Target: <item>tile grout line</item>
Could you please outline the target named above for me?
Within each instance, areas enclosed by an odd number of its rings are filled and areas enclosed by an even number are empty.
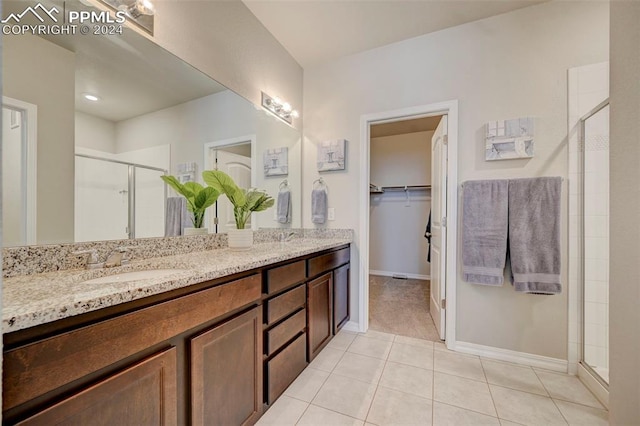
[[[500,415],[498,411],[494,396],[489,382],[488,379],[482,359],[480,359],[481,368],[483,372],[489,392],[492,402],[496,416],[499,420],[499,424],[500,422]]]
[[[384,360],[382,371],[375,384],[375,389],[365,417],[365,423],[367,423],[368,418],[376,396],[380,387],[380,382],[386,368],[390,354],[393,349],[393,344],[395,343],[396,335],[394,334],[391,342],[391,346],[386,356],[383,360]]]
[[[433,345],[432,348],[432,356],[433,366],[432,383],[431,404],[431,409],[432,413],[431,420],[431,424],[433,425],[435,421],[435,345]]]

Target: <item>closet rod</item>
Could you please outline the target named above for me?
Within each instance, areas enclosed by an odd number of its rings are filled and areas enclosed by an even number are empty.
[[[431,189],[431,185],[408,185],[406,186],[383,186],[379,188],[383,190],[384,191],[401,191],[427,189]]]

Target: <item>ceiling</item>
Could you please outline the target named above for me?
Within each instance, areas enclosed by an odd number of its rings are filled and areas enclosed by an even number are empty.
[[[399,41],[537,4],[549,0],[346,0],[312,0],[302,1],[280,0],[241,0],[285,48],[303,68],[326,62],[344,56],[371,49]]]
[[[441,115],[439,116],[435,116],[413,119],[397,121],[386,123],[371,125],[370,132],[370,137],[374,138],[398,135],[410,133],[429,131],[434,131],[437,127],[442,117]]]

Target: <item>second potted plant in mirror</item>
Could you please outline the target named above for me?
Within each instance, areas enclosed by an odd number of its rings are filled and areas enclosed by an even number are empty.
[[[204,221],[204,216],[207,208],[215,204],[220,194],[215,188],[209,187],[205,187],[195,182],[191,182],[181,183],[176,177],[169,175],[165,175],[160,178],[178,193],[186,198],[187,209],[191,214],[191,220],[194,228],[183,228],[184,235],[204,235],[208,233],[208,229],[203,227]]]
[[[236,228],[228,230],[228,235],[229,247],[235,249],[249,249],[253,244],[253,233],[252,229],[246,229],[247,222],[253,212],[263,211],[274,205],[275,200],[265,192],[255,189],[245,189],[238,187],[231,177],[222,171],[216,170],[204,171],[202,175],[205,183],[216,191],[225,195],[229,200],[233,206],[234,216]]]

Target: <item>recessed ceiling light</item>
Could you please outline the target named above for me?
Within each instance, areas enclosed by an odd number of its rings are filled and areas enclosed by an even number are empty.
[[[89,93],[84,93],[83,95],[85,99],[89,100],[90,101],[99,101],[100,99],[101,98],[97,96]]]

